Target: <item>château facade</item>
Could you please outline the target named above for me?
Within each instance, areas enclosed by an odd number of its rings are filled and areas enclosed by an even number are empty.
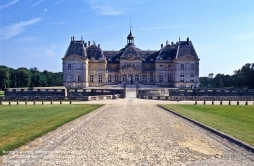
[[[127,45],[119,51],[103,51],[100,46],[100,44],[96,45],[95,41],[91,44],[89,40],[87,44],[83,39],[79,40],[75,40],[73,36],[63,59],[63,85],[68,88],[80,88],[93,87],[114,84],[147,84],[167,87],[188,88],[192,88],[199,87],[199,59],[194,48],[192,43],[188,37],[186,41],[179,41],[175,43],[171,42],[170,45],[167,41],[164,47],[162,43],[160,50],[142,50],[134,45],[134,37],[131,31],[127,37]]]

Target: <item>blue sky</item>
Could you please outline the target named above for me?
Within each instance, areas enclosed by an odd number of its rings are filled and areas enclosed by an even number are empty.
[[[167,40],[175,42],[180,39],[185,41],[188,36],[193,43],[200,60],[200,76],[206,76],[210,73],[214,73],[233,74],[233,70],[241,68],[246,63],[254,63],[254,0],[156,0],[53,0],[0,0],[0,65],[3,65],[14,68],[24,67],[29,68],[34,67],[38,67],[40,71],[46,70],[50,71],[57,72],[62,70],[62,59],[73,35],[79,41],[82,36],[85,41],[94,41],[101,46],[102,50],[118,50],[122,48],[126,45],[126,38],[130,29],[130,16],[132,21],[132,31],[135,38],[135,44],[138,48],[146,50],[159,50],[161,44],[165,44]]]

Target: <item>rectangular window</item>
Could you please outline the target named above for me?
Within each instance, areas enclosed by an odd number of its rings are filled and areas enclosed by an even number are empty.
[[[151,73],[150,78],[150,82],[153,82],[153,75]]]
[[[67,75],[67,82],[71,82],[71,75]]]
[[[119,66],[117,64],[116,69],[117,70],[119,70]]]
[[[102,74],[99,74],[98,77],[98,82],[102,82]]]
[[[184,69],[184,64],[181,64],[181,69]]]
[[[172,78],[171,75],[168,75],[168,82],[172,82]]]
[[[108,69],[109,70],[111,70],[111,66],[109,64]]]
[[[90,75],[90,82],[94,82],[94,75]]]
[[[190,82],[194,82],[194,75],[190,75]]]
[[[111,75],[108,75],[108,82],[111,82]]]
[[[143,75],[143,82],[147,82],[147,76],[145,75]]]
[[[180,75],[180,82],[184,82],[184,75]]]
[[[115,82],[118,82],[118,75],[115,75]]]
[[[191,70],[194,70],[194,64],[191,64],[190,67]]]
[[[81,82],[81,75],[78,75],[78,82]]]
[[[168,65],[168,70],[172,69],[171,68],[171,65]]]
[[[123,78],[123,82],[127,81],[126,80],[126,75],[124,75]]]
[[[163,65],[160,65],[159,68],[161,71],[163,69]]]
[[[159,76],[159,82],[163,82],[163,75],[161,73]]]
[[[68,64],[68,69],[71,69],[71,64]]]

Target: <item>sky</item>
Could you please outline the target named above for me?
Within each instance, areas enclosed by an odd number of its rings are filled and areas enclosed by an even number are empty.
[[[28,68],[36,67],[41,71],[46,70],[56,72],[62,71],[62,60],[71,40],[71,36],[74,36],[77,41],[83,37],[85,42],[94,41],[101,46],[102,50],[119,50],[126,46],[126,38],[129,33],[131,27],[132,33],[135,37],[135,45],[142,50],[159,50],[161,43],[165,45],[167,40],[170,42],[185,41],[189,36],[200,59],[200,76],[207,76],[211,73],[232,74],[234,70],[240,69],[245,63],[254,63],[254,0],[141,0],[31,0],[0,0],[0,65],[4,65],[16,69],[20,67],[24,67]]]

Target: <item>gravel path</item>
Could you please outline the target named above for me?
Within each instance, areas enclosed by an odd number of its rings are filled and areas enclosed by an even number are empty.
[[[236,147],[176,116],[156,106],[157,101],[134,99],[135,93],[129,93],[127,99],[109,100],[104,101],[105,106],[71,122],[51,132],[40,138],[33,141],[28,145],[20,148],[9,155],[3,157],[4,165],[64,165],[238,165],[254,165],[254,159],[253,155],[240,148]],[[91,101],[90,103],[101,103],[102,101]]]

